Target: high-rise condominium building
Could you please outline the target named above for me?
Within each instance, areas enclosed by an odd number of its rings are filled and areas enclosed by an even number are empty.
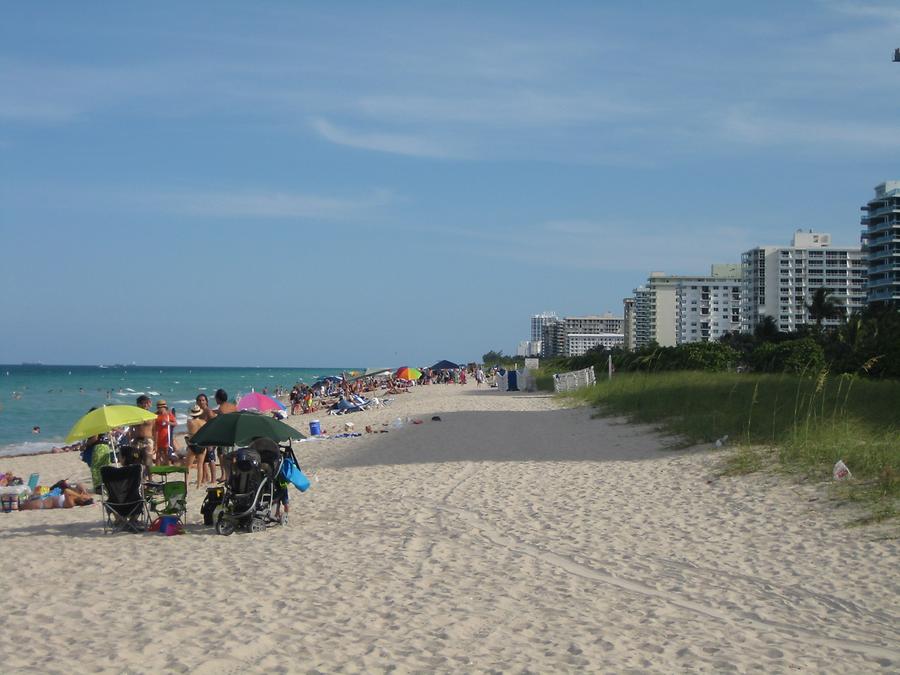
[[[624,320],[622,316],[615,316],[608,313],[604,315],[577,316],[547,321],[542,325],[541,356],[545,357],[566,356],[580,356],[590,349],[599,346],[610,348],[622,346],[624,340],[623,329]]]
[[[543,327],[548,324],[557,321],[558,318],[555,312],[545,312],[533,315],[531,318],[531,333],[530,342],[540,342],[543,338]]]
[[[652,272],[648,278],[647,285],[634,289],[634,348],[640,348],[654,341],[661,346],[673,346],[686,343],[711,341],[740,328],[740,295],[741,279],[739,266],[735,264],[717,264],[712,266],[710,275],[697,276],[667,275],[661,272]]]
[[[865,264],[859,247],[832,247],[830,234],[799,230],[795,233],[790,247],[764,246],[755,248],[742,254],[742,297],[741,330],[751,333],[766,316],[772,317],[782,332],[792,332],[800,326],[815,323],[806,306],[818,288],[828,288],[829,295],[842,305],[844,315],[861,310],[865,305]],[[825,319],[824,325],[836,325],[841,319]]]
[[[868,274],[867,285],[867,302],[871,305],[880,305],[889,304],[900,307],[900,181],[887,181],[875,187],[875,198],[861,208],[866,213],[861,220],[864,229],[862,235],[862,246]]]
[[[565,318],[565,333],[564,356],[581,356],[590,349],[600,346],[607,348],[620,347],[624,344],[623,324],[625,318],[608,313],[601,316],[596,315],[568,317]]]
[[[641,286],[633,290],[634,298],[634,335],[631,349],[639,348],[649,343],[655,339],[654,330],[655,321],[651,323],[652,298],[650,289],[645,286]]]
[[[636,299],[632,297],[623,299],[624,310],[623,323],[623,346],[626,351],[632,351],[635,347],[635,305]]]

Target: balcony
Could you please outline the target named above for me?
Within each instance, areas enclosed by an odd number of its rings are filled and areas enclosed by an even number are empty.
[[[869,273],[874,275],[889,272],[895,270],[900,271],[900,260],[895,262],[891,262],[875,265],[869,267]]]

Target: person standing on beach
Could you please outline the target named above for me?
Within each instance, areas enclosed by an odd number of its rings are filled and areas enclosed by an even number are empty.
[[[216,413],[209,408],[208,398],[206,394],[200,392],[195,399],[196,405],[200,407],[201,411],[200,419],[208,422],[210,420],[215,417]]]
[[[218,415],[231,413],[237,411],[236,405],[228,400],[228,396],[225,390],[220,388],[215,393],[215,399],[217,406],[214,412]]]
[[[197,481],[196,485],[199,489],[205,473],[205,467],[207,450],[203,447],[194,445],[190,442],[193,436],[206,422],[202,417],[203,411],[199,405],[194,405],[189,411],[189,418],[187,421],[187,432],[185,439],[188,451],[186,462],[186,466],[188,470],[188,479],[191,465],[196,463],[197,469]]]
[[[151,420],[138,425],[132,426],[130,434],[130,443],[138,452],[141,458],[141,462],[145,467],[145,474],[149,477],[149,468],[154,465],[155,450],[153,438],[154,426],[155,422]],[[141,395],[136,400],[136,405],[148,411],[151,406],[151,399],[145,395]]]
[[[167,401],[160,399],[156,403],[157,411],[157,418],[154,424],[154,429],[156,441],[156,462],[161,465],[172,464],[175,457],[174,446],[173,430],[177,423],[174,414],[168,411]]]
[[[215,393],[214,397],[217,404],[215,411],[216,416],[230,413],[237,412],[237,407],[234,403],[230,402],[226,391],[220,388]],[[219,447],[217,449],[219,456],[220,480],[227,479],[227,458],[225,456],[225,448]]]

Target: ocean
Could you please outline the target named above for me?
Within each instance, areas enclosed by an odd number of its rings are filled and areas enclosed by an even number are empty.
[[[298,382],[312,383],[321,377],[359,370],[348,368],[248,368],[137,366],[72,366],[24,364],[20,365],[0,365],[0,456],[48,452],[55,446],[63,445],[65,437],[76,421],[93,407],[108,404],[134,404],[138,395],[147,394],[155,401],[164,397],[183,427],[186,414],[200,392],[207,393],[211,407],[216,407],[212,396],[219,387],[225,389],[232,400],[252,391],[273,393],[277,386],[288,389]],[[41,427],[39,435],[32,432],[35,426]]]

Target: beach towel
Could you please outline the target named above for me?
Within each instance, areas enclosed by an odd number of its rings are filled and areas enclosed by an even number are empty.
[[[290,458],[286,458],[283,463],[281,473],[284,479],[291,483],[301,492],[305,492],[310,486],[310,482],[308,478],[303,472]]]
[[[93,485],[97,489],[101,484],[101,467],[112,464],[111,450],[109,445],[105,443],[97,443],[92,447],[91,469]]]

